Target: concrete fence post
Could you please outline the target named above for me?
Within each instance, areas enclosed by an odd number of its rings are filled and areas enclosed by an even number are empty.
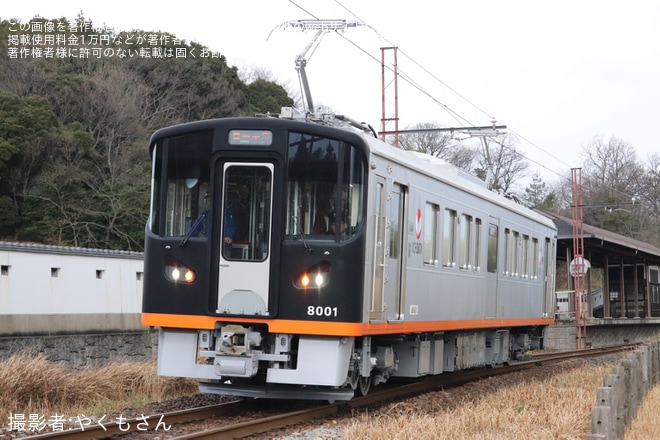
[[[653,341],[641,347],[621,360],[620,364],[613,367],[611,373],[606,375],[603,380],[604,387],[598,387],[596,404],[592,409],[592,433],[586,436],[586,440],[618,440],[624,438],[625,430],[635,418],[637,410],[652,387],[660,381],[660,341]]]

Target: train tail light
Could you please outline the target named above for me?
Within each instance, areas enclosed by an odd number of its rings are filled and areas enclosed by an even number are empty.
[[[330,263],[326,261],[321,262],[321,263],[311,266],[296,274],[294,277],[293,283],[296,288],[303,289],[318,289],[326,286],[329,280],[330,270]]]
[[[196,275],[194,271],[190,268],[177,260],[170,257],[166,259],[165,264],[165,275],[168,280],[176,283],[183,282],[189,284],[195,281]]]

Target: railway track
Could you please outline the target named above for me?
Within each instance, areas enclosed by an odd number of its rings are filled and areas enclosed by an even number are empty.
[[[110,423],[93,425],[21,438],[25,440],[57,439],[68,440],[83,440],[105,438],[121,439],[132,438],[144,439],[157,437],[162,438],[167,428],[167,438],[171,440],[198,439],[228,439],[245,437],[343,413],[369,406],[381,404],[394,399],[438,389],[452,387],[486,378],[534,368],[541,364],[555,363],[571,359],[594,357],[630,350],[636,347],[631,344],[611,347],[564,352],[546,353],[536,355],[530,360],[519,362],[506,366],[453,373],[434,376],[407,383],[376,389],[366,396],[355,398],[349,401],[322,405],[305,402],[299,410],[287,411],[281,408],[262,411],[257,407],[265,401],[261,400],[245,400],[186,410],[157,414],[124,420],[120,423]],[[209,426],[209,420],[218,420],[225,425],[210,429],[192,426],[181,428],[185,424],[203,422],[203,426]]]

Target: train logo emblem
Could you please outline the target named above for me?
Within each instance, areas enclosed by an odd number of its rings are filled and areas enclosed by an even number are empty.
[[[422,231],[422,214],[421,209],[418,208],[416,213],[415,226],[415,235],[418,240],[420,239]]]

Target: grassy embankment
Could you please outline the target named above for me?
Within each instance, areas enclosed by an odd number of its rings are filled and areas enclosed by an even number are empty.
[[[429,405],[398,405],[396,411],[358,414],[344,433],[344,438],[358,438],[378,440],[430,438],[459,440],[466,439],[502,439],[521,438],[544,439],[582,439],[591,429],[591,407],[595,404],[596,390],[603,382],[603,377],[611,371],[611,364],[587,366],[566,371],[545,379],[523,380],[513,385],[495,388],[486,381],[436,393],[437,402],[429,413]],[[43,415],[47,418],[55,413],[68,416],[100,414],[198,392],[196,382],[189,380],[157,377],[154,363],[118,362],[99,368],[91,368],[75,371],[62,364],[50,362],[42,356],[16,355],[0,363],[0,420],[7,421],[10,413]],[[630,440],[653,438],[657,431],[657,415],[660,408],[660,386],[649,393],[626,437]]]
[[[72,417],[80,415],[95,415],[152,402],[156,402],[183,395],[197,392],[197,385],[195,381],[161,377],[157,376],[155,363],[133,362],[116,362],[103,367],[74,370],[64,364],[51,362],[44,357],[21,354],[0,362],[0,422],[5,427],[10,413],[17,414],[24,414],[27,421],[29,414],[41,415],[47,419],[56,414]]]

